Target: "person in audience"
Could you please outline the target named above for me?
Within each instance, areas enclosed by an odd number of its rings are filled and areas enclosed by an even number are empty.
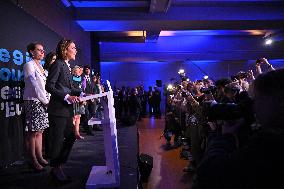
[[[161,116],[160,104],[161,102],[161,93],[157,86],[154,87],[153,96],[153,107],[154,111],[153,111],[155,118],[159,118],[160,120]]]
[[[42,134],[45,129],[49,127],[49,124],[47,110],[47,106],[49,102],[49,96],[45,89],[46,77],[44,70],[41,65],[41,61],[44,57],[44,53],[43,44],[36,42],[31,43],[27,46],[27,50],[32,60],[28,62],[24,65],[24,79],[25,85],[23,97],[24,103],[25,118],[26,136],[26,145],[27,149],[30,159],[30,164],[34,170],[38,171],[42,171],[44,170],[43,166],[47,165],[49,163],[42,157]]]
[[[114,107],[116,111],[115,112],[115,116],[117,121],[120,120],[119,113],[121,111],[120,108],[120,104],[119,93],[120,89],[118,87],[114,86],[113,89],[114,103]]]
[[[254,108],[257,121],[262,127],[251,136],[245,146],[238,147],[238,141],[231,129],[239,124],[223,127],[223,134],[218,136],[213,137],[209,140],[207,150],[202,161],[197,170],[196,176],[193,183],[192,189],[218,189],[248,189],[255,188],[259,189],[264,188],[282,188],[284,185],[282,181],[282,174],[284,166],[283,160],[284,156],[281,150],[284,144],[284,97],[284,69],[279,69],[258,75],[253,84],[253,92]]]
[[[135,124],[139,117],[139,115],[141,112],[141,102],[139,98],[138,97],[138,92],[137,88],[132,88],[131,91],[131,95],[129,99],[129,110],[130,114],[128,119],[131,119],[129,120],[131,125]]]
[[[137,88],[139,88],[138,93],[139,98],[141,102],[141,109],[140,120],[141,118],[146,116],[147,108],[147,95],[145,89],[144,91],[144,87],[145,86],[141,85]]]
[[[153,103],[153,95],[154,91],[152,90],[152,86],[149,86],[149,89],[147,93],[148,93],[148,107],[149,107],[148,111],[150,116],[154,115],[153,114],[153,108],[154,110],[153,106],[154,108]]]
[[[72,78],[70,65],[69,61],[74,60],[76,56],[77,52],[75,43],[71,40],[67,40],[63,39],[58,44],[56,49],[56,53],[57,59],[52,65],[49,70],[49,74],[47,80],[46,87],[47,91],[51,94],[50,102],[48,108],[50,127],[49,140],[51,141],[50,154],[51,158],[50,162],[51,170],[51,175],[58,181],[62,183],[70,182],[72,180],[63,172],[62,165],[67,162],[68,157],[74,143],[76,139],[74,131],[73,120],[73,108],[72,104],[77,103],[81,100],[79,98],[81,90],[74,88],[72,84]]]
[[[120,104],[119,102],[119,117],[121,120],[125,119],[126,116],[127,118],[126,109],[125,107],[127,102],[127,98],[126,87],[124,86],[122,86],[122,88],[119,92],[118,96]]]

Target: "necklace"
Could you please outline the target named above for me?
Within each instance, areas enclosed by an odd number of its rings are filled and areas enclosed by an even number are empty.
[[[39,68],[41,74],[44,74],[44,71],[41,65],[39,64],[41,63],[39,63],[34,60],[33,60],[38,68]]]

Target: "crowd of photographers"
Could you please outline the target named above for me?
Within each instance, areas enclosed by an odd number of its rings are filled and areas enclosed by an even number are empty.
[[[271,186],[275,184],[274,180],[270,180],[269,174],[271,174],[272,169],[280,165],[283,160],[272,163],[271,156],[275,156],[280,148],[276,152],[277,147],[283,145],[283,130],[274,129],[267,131],[266,126],[270,124],[279,129],[278,125],[283,125],[283,106],[284,102],[283,95],[283,70],[275,70],[265,57],[256,61],[256,65],[255,75],[251,69],[247,72],[240,71],[229,79],[228,78],[220,79],[214,82],[207,78],[193,82],[187,78],[183,72],[181,75],[181,83],[176,83],[175,86],[169,86],[167,90],[166,115],[166,120],[165,129],[163,134],[169,146],[173,135],[174,137],[174,146],[182,146],[180,156],[189,159],[189,165],[182,171],[195,173],[192,189],[206,188],[261,188],[270,181],[272,181]],[[270,118],[266,114],[274,114]],[[256,98],[257,94],[263,99]],[[266,181],[257,180],[262,178]],[[262,73],[263,70],[269,73]],[[275,180],[277,176],[273,176]]]

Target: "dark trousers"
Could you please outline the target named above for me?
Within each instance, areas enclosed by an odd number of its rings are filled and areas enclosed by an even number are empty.
[[[141,115],[144,116],[147,114],[147,102],[145,101],[141,101],[141,109],[142,107],[141,111]]]
[[[160,117],[161,116],[160,103],[161,102],[155,102],[153,105],[153,113],[155,117]]]
[[[123,104],[121,100],[118,100],[116,109],[115,110],[117,117],[115,118],[120,119],[122,118]]]
[[[73,122],[72,117],[63,117],[51,115],[49,115],[49,125],[50,123],[49,132],[49,146],[50,158],[51,158],[50,162],[50,166],[53,167],[58,167],[63,164],[66,163],[71,150],[74,143],[76,139],[75,136]]]
[[[49,159],[50,159],[50,148],[49,133],[49,127],[45,129],[43,133],[43,139],[42,143],[44,144],[41,144],[45,147],[43,149],[44,153],[44,158]]]
[[[81,124],[83,128],[86,133],[90,133],[92,129],[92,128],[93,127],[88,125],[88,121],[95,115],[95,109],[96,107],[94,103],[90,101],[87,101],[87,104],[85,106],[85,114],[82,114],[81,117]]]

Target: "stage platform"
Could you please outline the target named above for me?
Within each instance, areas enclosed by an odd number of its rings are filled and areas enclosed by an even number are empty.
[[[49,171],[42,173],[35,173],[31,170],[29,170],[27,165],[20,162],[17,164],[5,169],[0,169],[0,188],[7,189],[80,189],[84,189],[91,169],[95,165],[100,166],[105,165],[105,160],[103,140],[103,131],[94,131],[94,136],[88,136],[82,135],[86,138],[83,140],[77,140],[74,144],[68,163],[63,167],[67,174],[73,178],[73,182],[66,184],[60,184],[54,181],[49,175]],[[137,143],[137,126],[124,126],[119,124],[117,125],[118,135],[119,156],[120,170],[120,179],[121,183],[119,189],[137,189],[137,152],[138,148]]]

